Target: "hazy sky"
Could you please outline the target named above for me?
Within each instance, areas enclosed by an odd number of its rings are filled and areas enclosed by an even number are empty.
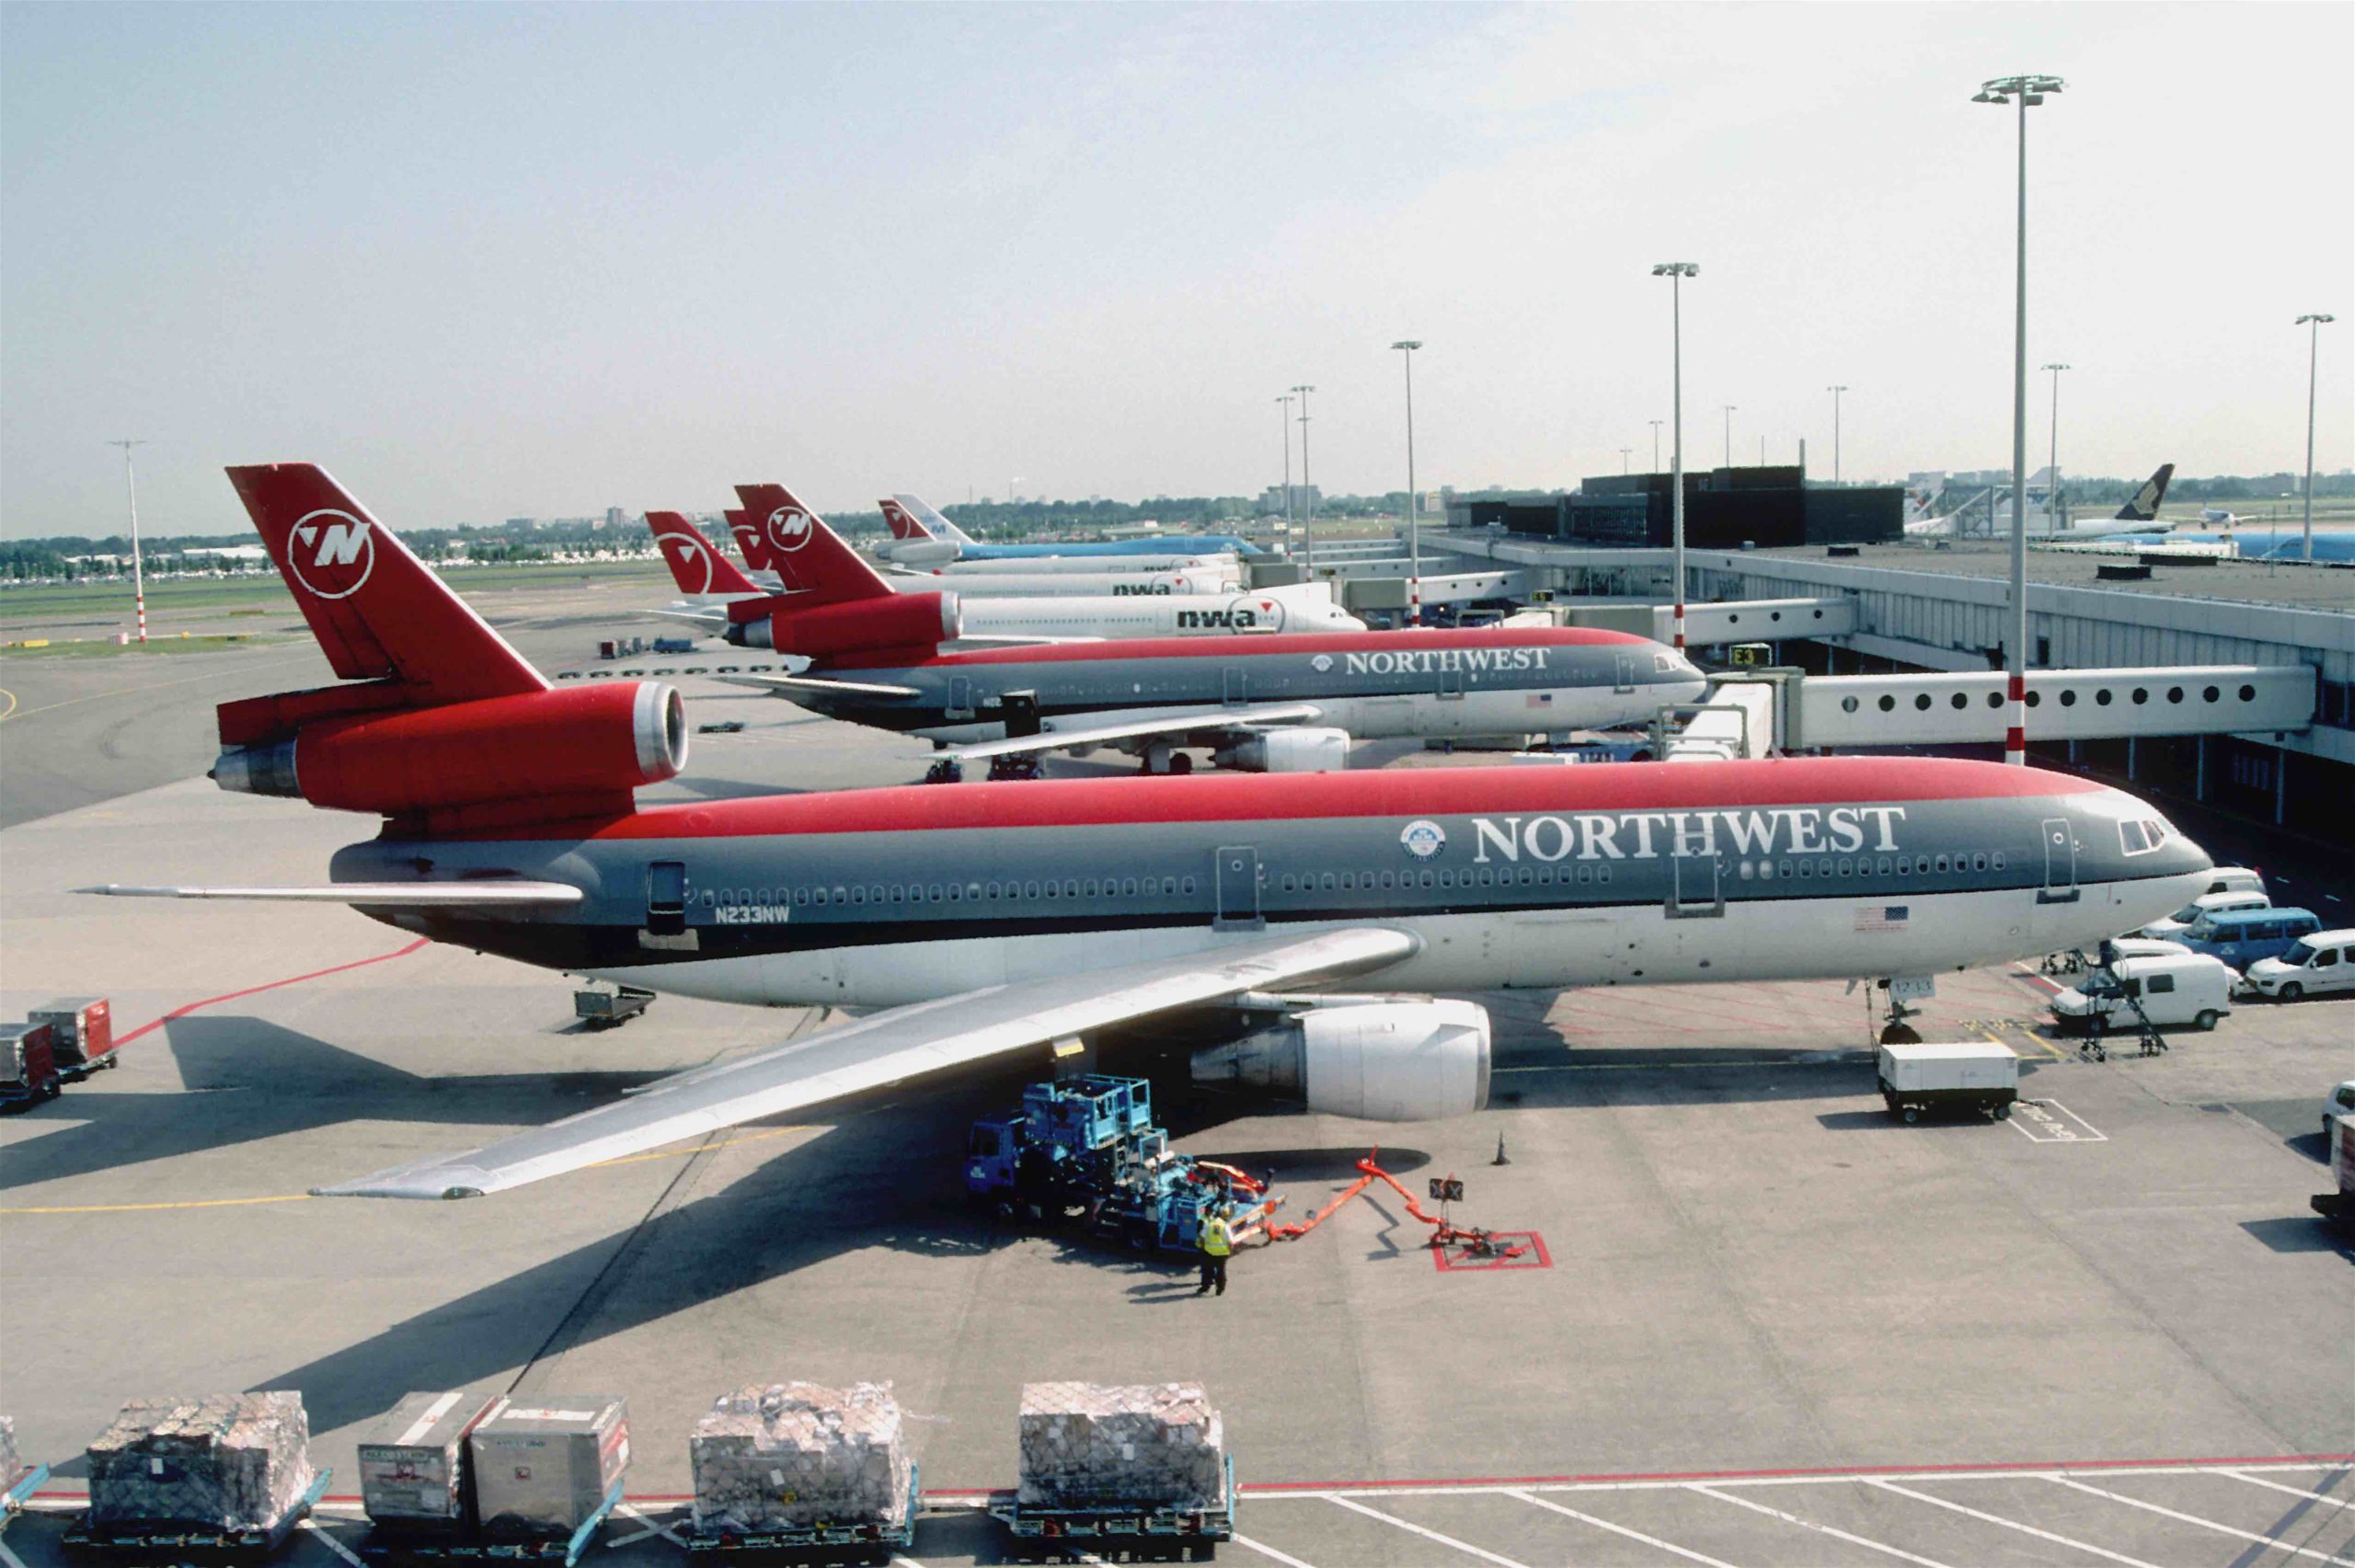
[[[1831,383],[1846,383],[1842,464],[1848,477],[2009,463],[2015,113],[1969,102],[1982,78],[2030,69],[2065,75],[2069,91],[2030,115],[2032,362],[2062,360],[2062,467],[2102,474],[2294,470],[2303,461],[2307,311],[2326,310],[2318,466],[2349,464],[2355,349],[2355,8],[2346,5],[1271,6],[51,6],[10,0],[0,19],[0,533],[108,532],[123,515],[118,436],[141,436],[142,519],[156,532],[227,532],[244,524],[222,465],[281,458],[321,461],[396,526],[724,503],[735,480],[778,478],[834,510],[903,488],[952,507],[972,487],[1059,497],[1255,492],[1281,475],[1278,393],[1313,382],[1312,476],[1332,491],[1404,486],[1400,337],[1415,337],[1418,474],[1426,484],[1559,483],[1650,461],[1650,419],[1669,416],[1669,299],[1652,262],[1699,261],[1685,294],[1685,427],[1694,463],[1720,461],[1730,402],[1735,458],[1832,464]],[[2034,464],[2045,454],[2049,377],[2031,393]]]

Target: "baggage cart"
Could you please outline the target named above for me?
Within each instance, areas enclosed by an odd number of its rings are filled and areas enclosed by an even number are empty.
[[[645,1011],[657,993],[624,987],[613,992],[592,990],[578,990],[574,995],[576,1016],[593,1031],[618,1026]]]
[[[825,1522],[803,1527],[784,1527],[751,1532],[722,1530],[706,1533],[695,1530],[691,1523],[680,1531],[692,1555],[733,1557],[750,1554],[778,1562],[810,1563],[843,1562],[888,1562],[896,1551],[913,1547],[916,1516],[921,1510],[919,1467],[911,1463],[907,1503],[902,1517]]]
[[[616,1479],[595,1509],[570,1533],[513,1539],[488,1539],[471,1529],[437,1530],[379,1524],[362,1542],[357,1551],[362,1562],[396,1565],[492,1562],[518,1562],[573,1568],[623,1496],[623,1482]]]
[[[46,1464],[37,1464],[18,1475],[0,1495],[0,1530],[5,1530],[6,1521],[23,1509],[39,1489],[51,1476],[51,1468]]]
[[[303,1521],[309,1517],[333,1476],[332,1469],[321,1469],[285,1513],[268,1527],[225,1529],[155,1521],[95,1527],[86,1511],[61,1539],[64,1549],[98,1555],[155,1560],[161,1557],[172,1562],[246,1562],[262,1561],[274,1553]]]
[[[98,1070],[120,1066],[113,1035],[110,1004],[106,998],[79,997],[58,1000],[28,1013],[29,1022],[50,1024],[58,1069],[66,1082],[80,1082]]]
[[[1995,1119],[2007,1118],[2018,1096],[2018,1058],[2009,1047],[1992,1040],[1966,1043],[1886,1043],[1878,1047],[1878,1087],[1890,1116],[1911,1125],[1926,1113],[1941,1109],[1963,1110]]]
[[[1132,1502],[1053,1506],[1022,1503],[1016,1493],[993,1493],[987,1510],[1013,1539],[1017,1551],[1076,1555],[1107,1547],[1128,1550],[1188,1549],[1193,1561],[1212,1560],[1216,1543],[1233,1539],[1237,1495],[1232,1455],[1225,1457],[1223,1496],[1206,1504],[1146,1506]]]
[[[43,1100],[57,1098],[63,1093],[63,1077],[56,1061],[53,1029],[50,1024],[35,1023],[0,1024],[0,1112],[19,1111]]]

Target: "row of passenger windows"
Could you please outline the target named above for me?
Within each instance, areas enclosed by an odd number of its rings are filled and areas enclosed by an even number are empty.
[[[906,905],[975,902],[1017,898],[1028,899],[1166,897],[1192,896],[1198,889],[1198,878],[1125,876],[934,884],[802,886],[788,889],[740,887],[700,890],[699,899],[704,907],[762,906],[826,907],[895,904]]]
[[[2006,856],[1998,852],[1992,853],[1862,857],[1825,857],[1819,859],[1744,860],[1739,863],[1739,876],[1742,880],[1785,878],[1831,878],[1869,875],[1881,877],[1970,872],[2004,871]]]
[[[1611,866],[1581,864],[1574,867],[1532,866],[1422,870],[1283,875],[1279,883],[1283,892],[1389,890],[1395,888],[1551,885],[1609,883],[1613,877]]]

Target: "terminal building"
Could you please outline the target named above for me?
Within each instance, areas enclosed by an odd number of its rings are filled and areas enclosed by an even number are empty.
[[[2312,725],[2292,730],[2030,744],[2039,761],[2103,773],[2139,788],[2302,833],[2343,851],[2355,813],[2355,569],[2204,557],[2153,557],[2140,564],[2118,557],[2037,548],[2028,556],[2030,670],[2120,669],[2201,665],[2306,666],[2316,673]],[[1788,635],[1763,624],[1756,635],[1775,662],[1824,674],[2000,670],[2008,617],[2008,548],[2003,541],[1695,547],[1688,516],[1688,603],[1771,601],[1843,601],[1844,632],[1822,636]],[[1425,547],[1520,567],[1564,601],[1668,601],[1671,554],[1654,546],[1588,546],[1501,522],[1432,536]]]
[[[1900,486],[1808,486],[1801,467],[1775,466],[1715,468],[1683,475],[1687,547],[1731,548],[1894,542],[1901,538],[1905,490]],[[1450,528],[1496,528],[1517,536],[1600,546],[1667,547],[1671,542],[1674,481],[1669,473],[1587,477],[1575,492],[1489,501],[1450,499],[1447,515]]]

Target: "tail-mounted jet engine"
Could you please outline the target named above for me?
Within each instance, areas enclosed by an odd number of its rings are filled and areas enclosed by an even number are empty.
[[[950,592],[926,592],[845,601],[803,609],[781,607],[774,601],[745,601],[730,606],[731,622],[723,635],[729,644],[814,658],[888,648],[932,648],[960,635],[961,615],[957,596]]]

